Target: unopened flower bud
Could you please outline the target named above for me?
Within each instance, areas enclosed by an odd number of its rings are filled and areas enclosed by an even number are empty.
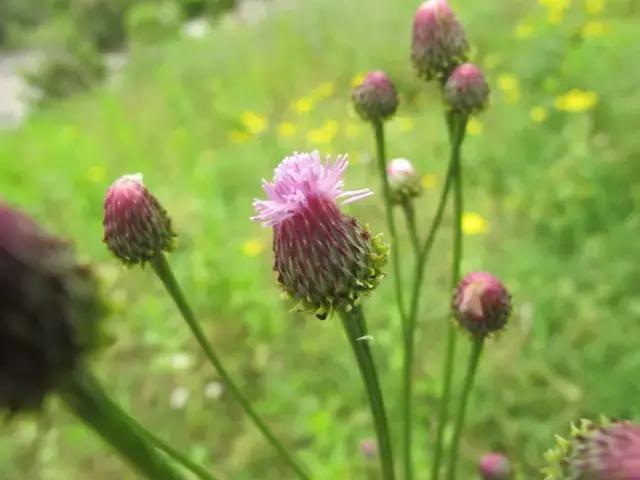
[[[500,330],[505,326],[511,311],[510,295],[500,281],[491,274],[484,272],[474,272],[466,275],[459,283],[454,293],[453,304],[454,313],[460,325],[472,334],[481,337]]]
[[[381,71],[371,71],[365,78],[362,83],[354,88],[352,92],[352,99],[355,110],[363,120],[370,122],[386,120],[395,114],[399,101],[394,85],[385,73]]]
[[[344,215],[337,204],[338,199],[342,198],[344,204],[370,196],[372,192],[368,189],[344,192],[342,176],[348,164],[346,156],[339,156],[334,163],[322,161],[318,152],[307,153],[297,153],[284,159],[275,170],[273,182],[263,180],[263,188],[268,196],[268,200],[256,200],[253,205],[257,213],[253,220],[261,222],[265,226],[273,228],[274,269],[279,283],[283,289],[297,304],[294,309],[316,313],[317,318],[324,319],[339,307],[348,310],[359,303],[360,296],[373,290],[384,275],[381,268],[386,264],[388,248],[379,236],[372,236],[368,228],[360,224],[355,218]]]
[[[413,26],[411,54],[413,64],[419,76],[427,80],[446,78],[455,66],[465,61],[467,57],[468,45],[463,28],[446,0],[428,0],[419,7],[415,15]]]
[[[481,457],[479,464],[479,470],[483,480],[508,480],[512,478],[512,471],[510,463],[506,456],[500,453],[488,453]]]
[[[392,201],[395,203],[401,203],[416,197],[422,193],[422,187],[419,176],[409,159],[399,158],[391,160],[387,167],[387,174],[392,194]]]
[[[171,221],[167,213],[156,198],[147,189],[143,183],[141,174],[122,176],[113,183],[107,192],[104,204],[104,240],[108,247],[119,259],[128,264],[142,264],[159,254],[172,249],[175,235],[171,226]]]
[[[88,269],[77,264],[69,244],[42,231],[30,218],[0,202],[0,352],[0,409],[14,412],[38,408],[48,393],[62,386],[79,365],[83,356],[95,344],[98,322],[104,310],[98,294],[96,282]]]
[[[481,111],[488,105],[490,92],[489,87],[482,73],[476,65],[469,63],[465,63],[456,68],[447,80],[444,89],[444,95],[445,101],[454,112],[469,115]]]

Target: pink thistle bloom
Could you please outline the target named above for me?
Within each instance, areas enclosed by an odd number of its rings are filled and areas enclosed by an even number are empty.
[[[511,478],[512,472],[511,466],[509,461],[504,454],[492,452],[493,453],[488,453],[482,456],[479,463],[479,470],[483,480],[508,480]]]
[[[386,262],[386,248],[378,236],[372,237],[368,229],[360,225],[356,219],[343,214],[338,205],[338,200],[345,204],[365,198],[373,193],[368,189],[344,191],[342,178],[348,164],[346,155],[338,156],[333,164],[328,157],[323,163],[318,152],[297,153],[285,158],[275,170],[273,182],[263,180],[263,188],[269,199],[254,201],[253,205],[257,214],[251,219],[274,229],[274,266],[280,286],[298,303],[297,309],[314,312],[320,318],[324,318],[336,308],[349,308],[358,302],[360,295],[374,289],[383,274],[380,269]]]
[[[389,162],[386,169],[390,187],[392,191],[392,200],[396,203],[401,203],[416,197],[422,193],[422,188],[418,174],[413,165],[408,159],[402,158],[395,158]]]
[[[475,336],[485,336],[501,329],[505,326],[511,311],[510,296],[502,283],[495,277],[489,273],[483,272],[474,272],[466,275],[459,283],[454,293],[453,304],[455,315],[460,325]]]
[[[468,49],[468,45],[463,28],[446,0],[428,0],[419,7],[414,18],[412,37],[411,54],[412,61],[419,76],[429,80],[434,78],[445,79],[456,65],[466,60]]]
[[[364,121],[371,122],[386,120],[394,115],[398,107],[399,102],[397,93],[394,85],[385,72],[381,71],[373,71],[368,73],[361,84],[355,87],[352,91],[352,99],[355,110]]]
[[[478,112],[486,108],[489,101],[490,89],[481,71],[476,65],[469,63],[465,63],[456,68],[447,80],[444,89],[444,97],[446,102],[453,111],[459,113],[467,115]]]
[[[173,246],[174,233],[171,226],[171,221],[165,210],[159,202],[144,186],[141,174],[122,176],[115,181],[108,190],[104,202],[104,241],[108,247],[119,259],[128,264],[142,264],[165,251],[170,251]]]

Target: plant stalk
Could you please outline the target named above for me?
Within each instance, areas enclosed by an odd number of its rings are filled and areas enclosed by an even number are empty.
[[[391,442],[386,411],[377,373],[368,342],[366,324],[361,307],[356,306],[348,312],[341,308],[339,312],[348,340],[353,350],[367,393],[377,436],[379,455],[382,472],[382,479],[387,480],[395,479]]]
[[[296,473],[299,478],[307,480],[311,477],[307,474],[275,436],[255,411],[251,404],[241,392],[232,379],[218,357],[193,313],[180,288],[178,283],[173,274],[164,254],[160,253],[153,258],[150,262],[155,272],[162,282],[165,288],[174,301],[179,310],[208,359],[218,373],[231,394],[241,406],[270,444],[274,447],[281,457]]]

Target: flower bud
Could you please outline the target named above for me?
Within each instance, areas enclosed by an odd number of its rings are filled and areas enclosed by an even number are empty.
[[[510,314],[511,308],[510,295],[500,281],[491,274],[484,272],[474,272],[466,275],[459,283],[454,293],[453,304],[454,313],[460,325],[472,334],[481,337],[497,331],[504,327]]]
[[[403,158],[397,158],[392,160],[387,167],[387,174],[392,194],[392,201],[397,204],[409,200],[418,196],[422,193],[422,186],[418,174],[410,161]]]
[[[141,174],[122,176],[113,183],[107,192],[104,204],[104,240],[110,250],[121,260],[127,264],[143,264],[164,251],[171,251],[175,235],[172,229],[171,221],[165,210],[158,201],[147,189],[143,184]]]
[[[436,79],[445,79],[455,66],[465,61],[467,57],[468,45],[463,28],[446,0],[428,0],[419,7],[414,18],[411,51],[412,62],[419,76],[427,80]]]
[[[339,307],[348,310],[358,303],[361,296],[373,290],[384,276],[381,269],[386,264],[388,248],[382,241],[381,236],[372,236],[368,228],[360,224],[355,218],[344,215],[337,204],[337,199],[342,198],[344,204],[355,201],[373,194],[370,190],[343,191],[343,175],[348,163],[345,156],[339,156],[334,163],[322,162],[318,153],[297,153],[284,159],[275,171],[273,182],[263,181],[263,188],[269,199],[253,201],[257,214],[252,219],[273,228],[274,267],[278,282],[287,295],[297,303],[293,309],[315,313],[318,318],[324,319]]]
[[[87,268],[78,265],[68,244],[42,231],[31,219],[0,202],[0,352],[0,409],[16,412],[38,408],[48,393],[62,386],[81,362],[81,358],[95,344],[98,321],[104,311],[98,295],[96,282]]]
[[[353,89],[352,94],[352,100],[356,111],[362,119],[368,122],[381,121],[385,120],[394,115],[397,109],[399,101],[394,85],[385,73],[381,71],[371,71],[365,78],[362,83]]]
[[[508,480],[511,478],[512,472],[511,466],[509,460],[503,454],[497,453],[487,453],[480,459],[479,466],[479,470],[483,480]]]
[[[488,104],[490,91],[483,75],[477,66],[470,63],[466,63],[457,67],[450,76],[447,81],[444,88],[444,97],[445,101],[454,112],[469,115],[483,110]]]

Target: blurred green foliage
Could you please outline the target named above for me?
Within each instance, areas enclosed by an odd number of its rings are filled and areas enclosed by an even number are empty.
[[[359,441],[373,434],[358,374],[338,323],[288,314],[270,273],[270,232],[250,222],[252,198],[261,196],[260,183],[287,152],[317,148],[324,153],[351,153],[348,188],[376,187],[371,132],[354,117],[347,100],[353,76],[371,69],[386,69],[397,84],[403,101],[397,118],[388,124],[389,154],[412,159],[425,174],[426,193],[418,213],[423,233],[431,219],[446,165],[447,145],[437,89],[414,78],[407,47],[416,0],[309,0],[275,7],[264,20],[250,26],[229,17],[203,39],[177,38],[157,48],[135,48],[123,79],[88,94],[37,112],[21,130],[0,135],[0,191],[5,199],[22,206],[52,230],[73,239],[82,257],[95,263],[114,308],[107,322],[114,343],[95,360],[97,370],[119,401],[155,431],[229,479],[290,478],[258,433],[224,393],[218,398],[212,373],[174,308],[148,270],[122,268],[101,245],[101,204],[105,189],[116,176],[142,170],[147,184],[171,213],[180,236],[179,250],[170,259],[211,339],[262,413],[319,479],[376,478],[376,464],[359,453]],[[473,478],[476,458],[488,449],[502,449],[513,459],[523,479],[538,478],[543,453],[572,420],[585,416],[637,418],[640,297],[638,293],[640,245],[634,241],[640,234],[640,141],[637,135],[640,13],[633,0],[589,0],[529,2],[452,0],[474,46],[474,60],[486,71],[493,93],[491,109],[471,123],[464,149],[467,210],[482,227],[466,237],[463,270],[489,269],[503,279],[513,293],[515,311],[509,329],[487,345],[462,444],[462,478]],[[4,478],[36,479],[133,478],[132,474],[97,440],[52,401],[41,419],[16,420],[3,427],[0,466]],[[440,287],[448,282],[451,220],[447,217],[430,263],[422,303],[416,375],[417,471],[428,471],[449,292]],[[399,419],[400,332],[389,280],[365,304],[392,418]],[[347,208],[378,231],[384,228],[382,204],[372,198]],[[462,363],[468,350],[463,340],[458,354]]]

